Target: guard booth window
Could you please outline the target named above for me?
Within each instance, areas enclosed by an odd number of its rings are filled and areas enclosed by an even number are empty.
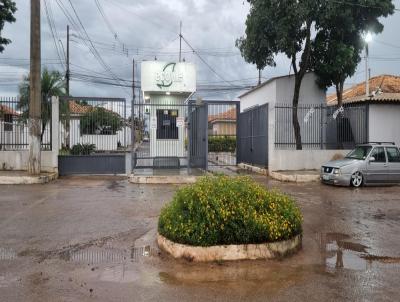
[[[157,135],[156,133],[157,139],[178,139],[178,129],[176,123],[176,119],[178,115],[178,110],[165,110],[161,109],[163,110],[157,110]]]

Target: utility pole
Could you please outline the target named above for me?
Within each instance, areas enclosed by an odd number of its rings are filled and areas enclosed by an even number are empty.
[[[258,81],[258,85],[261,85],[261,69],[257,70],[259,71]]]
[[[29,119],[28,119],[30,143],[29,150],[28,173],[32,175],[38,175],[41,171],[41,57],[40,14],[40,0],[31,0],[31,17],[30,40],[30,80],[29,103]]]
[[[135,61],[133,57],[132,62],[132,94],[131,115],[131,173],[133,174],[135,166],[136,166],[135,159],[136,161],[135,150],[135,125],[134,121],[135,103]]]
[[[366,61],[365,59],[366,65],[365,69],[366,79],[366,96],[368,99],[369,95],[369,90],[370,92],[369,85],[369,61],[368,63],[369,57],[369,50],[368,43],[366,43],[366,50],[365,48],[366,54]]]
[[[179,33],[180,41],[180,45],[179,58],[179,62],[181,62],[182,45],[182,21],[180,21],[180,35]]]
[[[67,52],[66,57],[67,55],[66,62],[66,93],[68,97],[70,94],[70,59],[69,44],[70,40],[69,25],[67,25]]]

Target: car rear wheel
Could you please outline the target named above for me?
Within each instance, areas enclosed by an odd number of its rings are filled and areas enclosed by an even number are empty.
[[[351,184],[352,186],[357,188],[362,186],[363,184],[363,174],[362,176],[361,172],[354,172],[356,173],[352,174],[351,179]]]

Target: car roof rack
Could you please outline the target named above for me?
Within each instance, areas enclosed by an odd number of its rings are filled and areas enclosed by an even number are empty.
[[[396,145],[395,142],[365,142],[367,143],[363,143],[363,145],[371,144],[382,145],[387,145],[385,144],[390,145]]]

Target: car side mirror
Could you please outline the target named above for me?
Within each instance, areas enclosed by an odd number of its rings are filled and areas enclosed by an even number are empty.
[[[371,156],[369,159],[369,162],[375,162],[376,158],[375,160],[375,157]]]

